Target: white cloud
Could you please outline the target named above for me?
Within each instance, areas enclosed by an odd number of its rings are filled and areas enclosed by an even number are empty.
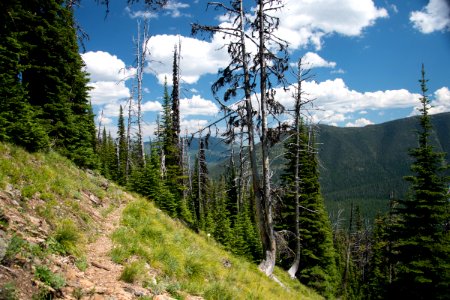
[[[149,101],[142,103],[142,104],[141,108],[143,112],[154,111],[161,111],[162,109],[162,105],[157,101]]]
[[[226,49],[222,48],[223,44],[221,37],[215,36],[211,42],[203,41],[193,38],[175,35],[157,35],[150,37],[148,44],[148,48],[150,55],[149,60],[153,61],[147,69],[146,72],[155,72],[160,84],[164,84],[164,77],[172,78],[172,70],[174,46],[181,40],[181,61],[180,65],[181,71],[181,77],[184,82],[190,84],[196,83],[200,77],[205,74],[216,74],[218,69],[225,66],[228,63],[229,59]]]
[[[208,121],[203,119],[188,119],[190,120],[182,119],[180,124],[181,130],[183,133],[187,131],[188,133],[192,133],[197,131],[205,127],[208,123]]]
[[[333,68],[336,66],[336,62],[329,62],[324,59],[317,54],[318,53],[311,52],[307,52],[303,57],[306,67],[311,68],[318,68],[320,67]]]
[[[126,79],[135,74],[135,69],[131,68],[126,68],[125,63],[115,55],[111,55],[110,53],[102,51],[91,51],[80,54],[86,66],[86,71],[90,74],[90,78],[91,82],[102,81],[117,81]]]
[[[166,5],[164,5],[163,9],[167,11],[167,14],[174,18],[175,18],[183,16],[189,16],[189,14],[182,14],[180,10],[181,9],[187,8],[191,6],[190,5],[186,3],[179,2],[175,0],[169,0]]]
[[[450,8],[448,3],[444,0],[430,0],[428,4],[420,11],[415,11],[411,12],[410,16],[410,20],[413,24],[414,28],[425,34],[427,34],[435,31],[446,30],[450,30]]]
[[[360,36],[365,28],[373,25],[376,20],[387,16],[386,9],[376,7],[372,0],[287,0],[284,9],[277,13],[280,18],[280,26],[277,34],[288,41],[292,50],[301,47],[305,47],[311,44],[315,45],[316,49],[320,49],[323,37],[335,33],[350,36]],[[146,71],[154,73],[162,85],[166,76],[171,79],[174,45],[181,41],[182,46],[181,55],[181,72],[182,80],[188,84],[196,83],[203,74],[217,74],[217,70],[226,66],[230,60],[225,46],[229,41],[231,37],[225,37],[221,34],[214,34],[210,41],[204,41],[189,37],[163,34],[150,37],[148,46],[150,55],[149,60],[150,64]],[[315,67],[334,67],[336,63],[327,61],[311,51],[309,57]],[[187,8],[188,4],[170,1],[168,7],[174,11],[178,8]],[[251,42],[247,45],[250,52],[255,47]],[[221,25],[230,25],[223,22]]]
[[[159,16],[154,12],[146,10],[133,11],[129,8],[131,7],[126,7],[125,10],[129,16],[130,18],[134,19],[138,18],[147,19],[151,19],[156,18]]]
[[[130,91],[128,87],[126,87],[124,82],[101,81],[96,82],[92,82],[88,84],[92,88],[89,92],[92,104],[95,105],[101,105],[111,103],[115,103],[121,99],[128,98],[130,97]]]
[[[336,70],[333,70],[329,73],[334,74],[344,74],[346,73],[345,70],[344,70],[340,68]]]
[[[349,127],[365,127],[363,126],[374,124],[373,122],[365,118],[359,118],[353,122],[349,122],[344,126]]]
[[[280,19],[279,36],[289,42],[291,47],[297,49],[301,47],[305,47],[310,44],[314,45],[316,49],[320,49],[322,44],[322,38],[327,35],[335,33],[347,36],[357,36],[361,35],[364,29],[374,24],[377,19],[384,18],[388,16],[387,10],[383,8],[377,8],[372,0],[318,0],[314,1],[308,0],[287,0],[283,9],[276,14]]]
[[[186,98],[180,99],[180,112],[183,118],[190,115],[199,115],[212,116],[218,113],[219,109],[215,103],[209,100],[204,99],[198,95],[193,95],[191,99]]]
[[[343,122],[351,118],[350,115],[355,112],[390,108],[406,108],[415,106],[420,95],[412,93],[404,89],[369,92],[360,92],[349,88],[341,77],[336,79],[319,82],[312,81],[303,83],[303,88],[310,99],[315,99],[311,113],[315,122],[330,123],[336,123]],[[294,101],[291,96],[292,92],[285,92],[279,88],[277,95],[279,101],[288,108],[292,108]],[[445,92],[441,92],[444,96],[441,98],[445,99]]]
[[[126,102],[124,101],[115,101],[117,102],[113,102],[105,104],[102,108],[104,117],[118,117],[120,112],[120,105],[121,105],[124,111],[124,115],[127,115],[127,111]]]
[[[434,92],[434,97],[435,95],[434,101],[431,102],[432,107],[429,112],[433,114],[437,113],[446,112],[450,111],[450,91],[448,87],[442,87]]]

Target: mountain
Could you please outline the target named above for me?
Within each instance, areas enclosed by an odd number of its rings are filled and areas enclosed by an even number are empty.
[[[125,191],[93,171],[79,169],[67,159],[54,152],[30,154],[19,147],[0,143],[0,299],[214,299],[323,299],[313,291],[300,284],[297,280],[291,280],[286,272],[276,267],[275,273],[283,286],[261,273],[255,264],[226,251],[205,233],[196,234],[181,222],[170,218],[150,201]]]
[[[321,187],[327,208],[333,220],[337,218],[340,210],[346,217],[352,202],[360,206],[360,210],[363,216],[372,219],[377,213],[386,211],[388,207],[388,201],[391,196],[398,198],[405,197],[408,190],[408,183],[403,180],[404,176],[411,174],[410,167],[412,161],[408,154],[408,149],[415,147],[417,143],[417,132],[419,128],[418,117],[411,117],[374,125],[355,128],[318,125],[317,143],[320,166],[320,177]],[[436,150],[450,154],[450,113],[440,113],[432,116],[433,132],[431,139]],[[284,162],[282,142],[271,148],[272,164],[275,182],[282,171]],[[229,162],[225,160],[221,163],[214,161],[215,167],[211,167],[211,173],[216,174],[218,168],[222,170]],[[221,153],[231,153],[225,150],[221,148]],[[212,157],[219,157],[219,153],[210,155]]]
[[[408,190],[408,184],[402,177],[411,174],[410,167],[412,162],[408,150],[417,146],[417,133],[419,129],[419,117],[411,117],[376,125],[370,125],[360,128],[342,128],[323,125],[319,126],[318,142],[319,146],[319,158],[321,163],[320,176],[323,195],[330,213],[336,215],[340,208],[349,208],[351,201],[359,205],[364,216],[371,218],[380,211],[386,211],[388,207],[387,203],[391,195],[395,198],[404,198]],[[433,133],[430,139],[436,151],[450,153],[450,113],[432,115]]]

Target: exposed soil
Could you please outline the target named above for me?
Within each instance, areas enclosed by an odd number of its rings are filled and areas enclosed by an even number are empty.
[[[61,299],[77,299],[76,297],[83,297],[80,299],[124,299],[134,299],[143,296],[152,296],[149,290],[144,289],[138,285],[129,284],[119,280],[123,267],[113,262],[110,257],[110,252],[112,248],[112,243],[110,236],[119,224],[121,213],[124,205],[116,209],[105,218],[102,223],[101,233],[95,241],[87,245],[86,251],[87,267],[84,272],[80,271],[73,263],[67,263],[61,262],[62,267],[66,280],[66,286],[62,290],[62,295]]]
[[[166,295],[154,295],[150,289],[144,289],[139,283],[131,284],[121,281],[120,277],[123,266],[112,261],[110,255],[112,247],[111,235],[119,225],[122,211],[126,204],[109,199],[99,199],[88,192],[84,193],[79,203],[81,210],[89,214],[95,225],[95,231],[88,234],[91,241],[86,243],[84,250],[86,262],[82,272],[76,264],[76,258],[72,256],[61,256],[54,254],[48,255],[44,258],[29,254],[29,250],[25,251],[20,250],[7,260],[5,253],[7,247],[15,235],[30,245],[40,245],[44,248],[51,231],[49,224],[35,212],[46,203],[38,197],[23,202],[19,191],[12,189],[0,192],[0,299],[11,299],[11,294],[7,290],[13,290],[17,299],[29,300],[43,288],[51,291],[54,299],[84,299],[97,300],[101,299],[118,300],[138,299],[144,296],[156,299],[173,299]],[[34,272],[36,265],[47,265],[53,273],[65,278],[65,285],[59,290],[54,290],[35,278]],[[148,267],[147,269],[149,277],[156,276],[156,271]],[[102,216],[101,211],[105,211],[109,207],[113,209],[108,215]],[[130,195],[124,194],[127,202],[133,199]],[[70,217],[75,219],[80,216],[73,215]]]

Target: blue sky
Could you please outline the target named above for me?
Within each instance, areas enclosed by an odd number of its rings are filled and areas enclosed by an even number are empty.
[[[304,84],[304,88],[315,101],[311,114],[313,122],[342,126],[360,126],[379,123],[412,115],[419,103],[418,96],[421,63],[425,64],[428,80],[429,94],[433,104],[432,113],[450,111],[450,9],[447,0],[315,0],[286,0],[284,9],[278,13],[281,20],[278,35],[289,42],[291,62],[295,63],[299,56],[304,56],[312,68],[313,80]],[[217,77],[217,69],[227,66],[228,58],[226,51],[220,48],[225,40],[220,35],[209,38],[191,35],[191,23],[196,22],[215,26],[225,21],[220,11],[206,10],[207,1],[170,0],[166,8],[157,12],[147,11],[141,4],[127,6],[125,0],[110,1],[110,13],[105,17],[106,8],[91,0],[84,0],[76,10],[76,19],[90,38],[85,41],[85,51],[82,55],[91,78],[91,99],[98,117],[103,109],[102,124],[115,134],[119,104],[125,105],[130,93],[133,75],[134,53],[133,37],[137,36],[137,22],[144,16],[149,17],[149,62],[144,75],[144,106],[145,132],[147,136],[152,135],[155,129],[156,116],[161,108],[163,89],[162,84],[165,74],[170,82],[174,44],[181,40],[182,48],[181,73],[182,82],[181,107],[183,129],[193,132],[221,115],[210,91],[211,84]],[[279,89],[277,95],[279,101],[289,108],[294,103],[290,95]],[[250,7],[256,1],[246,1]]]

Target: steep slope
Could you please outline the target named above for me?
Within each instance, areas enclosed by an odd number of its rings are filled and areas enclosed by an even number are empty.
[[[180,299],[321,299],[315,293],[287,277],[283,271],[277,270],[276,275],[284,283],[285,289],[260,273],[254,264],[229,254],[206,235],[200,236],[190,231],[180,222],[169,218],[149,201],[127,193],[93,172],[79,170],[69,161],[54,153],[44,154],[30,154],[14,146],[0,143],[0,299],[107,299],[171,299],[170,296]]]
[[[402,178],[410,173],[411,160],[407,151],[417,145],[417,137],[416,133],[419,128],[418,118],[412,117],[375,125],[371,125],[359,128],[346,128],[323,125],[318,125],[317,143],[319,152],[321,189],[330,215],[336,216],[341,208],[347,215],[352,202],[359,205],[363,216],[373,218],[378,212],[387,211],[387,204],[391,194],[395,197],[404,197],[408,189],[408,184]],[[432,115],[433,133],[431,139],[436,150],[450,154],[450,113]],[[273,160],[271,164],[275,182],[281,173],[285,162],[283,158],[283,146],[281,142],[270,149]],[[228,158],[223,158],[219,164],[216,159],[210,166],[210,173],[217,177],[228,163]],[[219,157],[219,153],[214,153],[214,148],[210,148],[210,157]],[[231,153],[221,148],[221,155]]]
[[[391,194],[395,197],[404,197],[408,189],[408,184],[402,178],[410,173],[411,159],[407,151],[417,145],[417,132],[420,128],[417,117],[412,117],[375,125],[371,125],[360,128],[341,128],[323,125],[319,126],[319,155],[322,167],[320,171],[321,185],[328,209],[336,215],[338,208],[348,208],[351,202],[359,203],[364,214],[369,217],[373,217],[377,212],[386,210],[388,200]],[[432,116],[433,132],[431,139],[436,151],[450,153],[450,112]]]

